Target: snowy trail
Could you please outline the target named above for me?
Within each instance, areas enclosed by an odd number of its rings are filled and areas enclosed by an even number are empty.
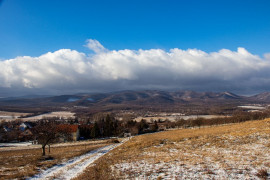
[[[87,167],[93,163],[93,162],[113,149],[119,146],[128,140],[126,138],[125,140],[118,144],[114,144],[106,146],[77,157],[73,158],[68,161],[61,164],[56,165],[36,175],[31,178],[28,179],[30,180],[45,179],[55,179],[68,180],[76,177],[84,171],[86,167]]]

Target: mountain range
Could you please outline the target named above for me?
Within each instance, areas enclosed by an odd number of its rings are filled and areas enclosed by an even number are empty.
[[[270,92],[266,92],[251,96],[242,96],[229,92],[206,92],[184,91],[172,91],[147,90],[143,91],[125,91],[106,93],[88,93],[71,95],[49,96],[33,96],[10,98],[4,98],[0,99],[0,107],[56,107],[81,108],[79,107],[105,110],[112,110],[116,109],[120,110],[133,109],[160,109],[164,108],[168,110],[171,109],[178,109],[184,106],[191,106],[193,105],[197,107],[202,106],[232,105],[255,104],[263,104],[270,103]]]

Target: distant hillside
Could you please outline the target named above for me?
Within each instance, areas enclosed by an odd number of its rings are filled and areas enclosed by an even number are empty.
[[[240,96],[230,92],[223,92],[219,93],[215,92],[206,92],[184,91],[176,91],[172,92],[168,91],[150,90],[146,90],[144,91],[124,91],[108,93],[81,94],[73,95],[65,95],[49,97],[33,97],[29,98],[25,97],[19,98],[10,98],[0,99],[0,106],[17,107],[50,107],[86,107],[97,110],[104,110],[108,111],[113,110],[145,109],[156,110],[179,110],[184,107],[188,106],[190,108],[197,109],[194,107],[203,108],[207,106],[226,105],[240,105],[250,103],[270,103],[270,93],[263,93],[250,97]]]
[[[270,92],[264,92],[250,97],[248,97],[252,100],[263,102],[269,103],[270,101]]]

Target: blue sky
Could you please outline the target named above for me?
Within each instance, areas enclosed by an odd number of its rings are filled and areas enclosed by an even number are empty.
[[[0,0],[0,97],[30,94],[71,94],[81,92],[91,92],[148,89],[181,90],[212,91],[230,91],[241,94],[252,94],[270,90],[270,0],[264,0],[158,0],[106,0],[91,1],[87,0]]]
[[[23,55],[34,56],[38,56],[47,52],[65,48],[77,50],[88,53],[88,50],[83,46],[87,38],[96,39],[102,43],[105,47],[112,50],[127,49],[143,49],[160,48],[166,50],[173,48],[178,48],[182,49],[195,48],[208,52],[217,51],[224,48],[234,50],[238,47],[245,47],[248,51],[261,56],[265,53],[270,52],[270,0],[240,0],[236,1],[228,0],[219,1],[213,0],[189,0],[191,1],[171,0],[144,0],[128,1],[124,0],[104,1],[105,0],[93,1],[81,0],[75,1],[67,0],[63,1],[57,0],[4,0],[0,8],[0,59],[8,59]]]

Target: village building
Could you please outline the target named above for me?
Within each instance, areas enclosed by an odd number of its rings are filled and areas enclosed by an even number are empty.
[[[28,122],[24,122],[20,124],[19,128],[21,131],[25,131],[26,129],[30,129],[34,127],[36,125],[34,123]]]
[[[78,140],[80,136],[79,127],[78,125],[62,124],[58,125],[57,126],[57,131],[63,136],[60,136],[59,141],[63,142],[70,141],[76,141]]]

